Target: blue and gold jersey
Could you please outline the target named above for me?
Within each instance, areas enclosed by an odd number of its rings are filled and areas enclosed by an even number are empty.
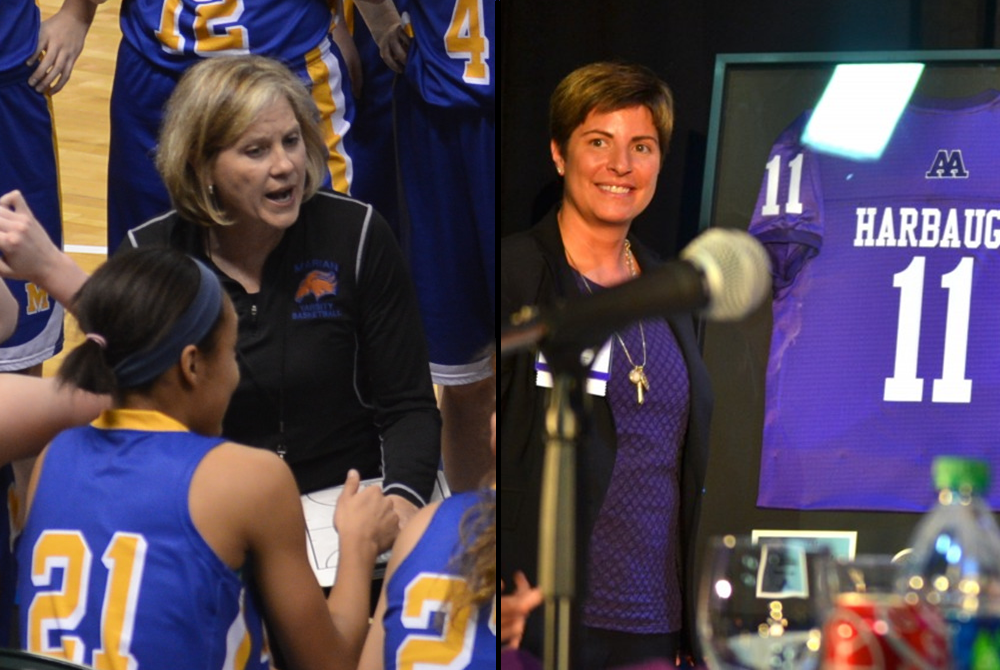
[[[405,74],[411,85],[417,89],[424,100],[433,105],[455,108],[480,108],[492,112],[495,105],[495,83],[498,74],[497,47],[495,36],[495,0],[398,0],[397,5],[400,12],[409,12],[414,39],[409,52]]]
[[[93,425],[66,431],[53,442],[46,455],[28,520],[18,546],[21,640],[26,650],[101,668],[156,670],[267,670],[269,663],[262,646],[262,626],[247,584],[215,554],[196,529],[189,513],[188,494],[193,473],[205,455],[223,440],[194,435],[178,422],[156,412],[121,410],[104,413]]]
[[[442,502],[416,546],[401,562],[386,587],[387,606],[383,620],[385,631],[385,670],[407,670],[420,667],[475,668],[495,668],[497,659],[496,618],[496,599],[477,609],[467,607],[454,612],[450,602],[468,587],[463,578],[455,573],[454,556],[463,550],[459,529],[464,515],[481,500],[482,493],[470,492],[452,496]]]
[[[0,4],[0,72],[22,67],[33,54],[37,46],[40,26],[40,12],[35,0],[3,0]]]
[[[178,72],[184,70],[195,59],[211,56],[253,53],[264,54],[290,64],[298,63],[316,46],[329,31],[334,18],[327,0],[220,0],[213,2],[193,0],[124,0],[121,9],[121,27],[125,39],[148,59],[164,68]],[[149,48],[154,43],[160,48]]]

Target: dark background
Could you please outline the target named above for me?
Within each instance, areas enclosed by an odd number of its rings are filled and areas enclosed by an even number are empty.
[[[708,218],[701,208],[714,74],[717,54],[852,52],[993,49],[998,41],[997,1],[993,0],[652,0],[539,0],[506,2],[501,20],[501,176],[501,235],[527,229],[560,196],[549,154],[547,124],[548,97],[559,80],[577,66],[596,60],[619,58],[639,62],[655,70],[673,88],[676,106],[675,132],[653,203],[634,225],[638,236],[666,257],[671,257],[698,233],[700,220]],[[892,553],[905,547],[917,515],[850,512],[804,512],[756,509],[764,371],[770,331],[770,311],[766,305],[739,326],[708,326],[705,353],[716,394],[707,495],[702,518],[701,539],[718,532],[748,533],[752,528],[858,530],[858,553]],[[748,179],[755,197],[763,166]]]
[[[675,133],[653,203],[636,223],[636,233],[664,256],[671,256],[697,233],[715,58],[720,53],[867,51],[995,48],[997,41],[997,0],[507,0],[502,8],[500,42],[501,182],[500,186],[501,236],[529,227],[558,195],[555,174],[549,157],[547,121],[548,98],[559,80],[579,65],[598,60],[619,58],[639,62],[655,70],[674,90],[676,106]]]

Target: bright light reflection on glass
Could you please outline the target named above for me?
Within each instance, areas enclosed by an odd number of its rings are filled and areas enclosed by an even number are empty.
[[[876,160],[881,156],[905,107],[924,69],[923,63],[870,63],[866,64],[843,64],[836,66],[835,71],[814,110],[803,134],[803,142],[818,151],[859,160]]]
[[[945,555],[946,561],[950,564],[956,564],[960,562],[963,554],[961,546],[957,544],[953,544],[948,550]]]

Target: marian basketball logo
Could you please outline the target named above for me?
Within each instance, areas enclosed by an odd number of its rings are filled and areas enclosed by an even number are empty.
[[[330,295],[335,295],[337,291],[337,277],[336,273],[331,271],[313,270],[301,281],[295,295],[296,302],[301,303],[308,297],[312,295],[315,300],[319,300],[325,296]]]
[[[341,315],[335,303],[335,299],[338,293],[338,276],[339,268],[338,264],[328,261],[317,261],[299,265],[295,270],[306,273],[300,281],[294,295],[296,305],[292,313],[292,318],[296,320],[322,318],[333,318]]]

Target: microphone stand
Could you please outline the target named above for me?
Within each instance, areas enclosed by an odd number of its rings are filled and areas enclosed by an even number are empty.
[[[545,600],[543,663],[544,670],[570,670],[573,666],[572,660],[576,624],[574,607],[577,596],[578,568],[584,563],[576,551],[579,520],[577,509],[581,462],[576,456],[584,422],[584,387],[586,383],[586,369],[581,362],[583,349],[571,346],[551,351],[543,344],[541,348],[552,372],[553,384],[546,416],[546,441],[542,480],[539,534],[539,584]]]

